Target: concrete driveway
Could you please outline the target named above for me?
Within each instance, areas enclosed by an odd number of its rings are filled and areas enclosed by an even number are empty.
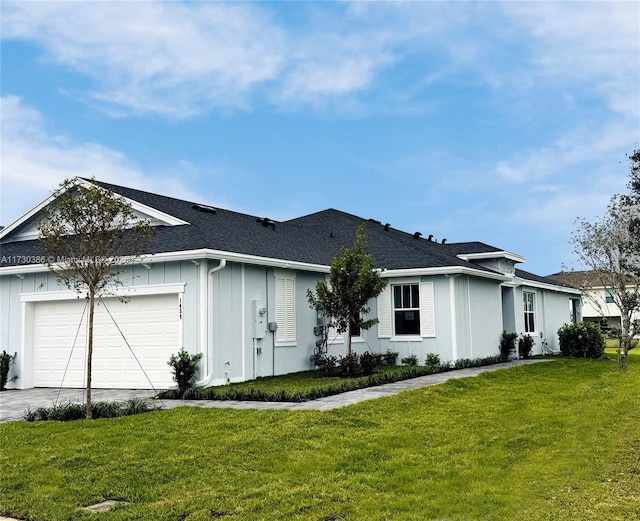
[[[33,410],[42,407],[50,407],[57,404],[78,403],[85,403],[85,393],[82,389],[35,388],[23,390],[8,390],[0,393],[0,422],[3,422],[22,419],[24,412],[29,409]],[[124,390],[102,389],[92,389],[92,401],[113,401],[122,402],[132,398],[150,398],[154,395],[152,390]]]

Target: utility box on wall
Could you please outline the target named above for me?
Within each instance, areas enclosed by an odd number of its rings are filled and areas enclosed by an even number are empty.
[[[267,310],[263,300],[253,300],[252,303],[253,329],[253,338],[257,339],[261,339],[265,337],[267,326]]]

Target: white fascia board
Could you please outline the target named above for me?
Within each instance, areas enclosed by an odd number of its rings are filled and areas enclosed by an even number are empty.
[[[513,287],[526,286],[535,288],[544,289],[557,292],[574,294],[581,295],[582,293],[579,289],[550,284],[543,283],[521,278],[522,277],[515,277]]]
[[[0,268],[0,276],[11,275],[25,275],[35,273],[44,272],[48,271],[47,265],[42,264],[31,264],[25,265],[12,266]]]
[[[228,261],[287,269],[325,273],[329,273],[330,267],[326,265],[322,265],[256,256],[225,251],[205,249],[193,250],[142,255],[136,258],[124,258],[122,264],[124,266],[138,264],[152,264],[164,262],[199,260],[205,259],[216,260],[224,259]],[[21,275],[48,271],[46,264],[30,264],[0,268],[0,275]]]
[[[205,259],[216,260],[224,259],[228,261],[279,268],[324,273],[330,273],[330,266],[257,256],[218,250],[201,249],[184,251],[160,253],[140,256],[134,260],[124,261],[122,265],[141,264],[151,264],[165,262],[197,260]],[[380,273],[383,278],[394,278],[401,277],[462,274],[502,281],[511,281],[511,277],[498,273],[494,273],[467,267],[455,266],[447,267],[398,269],[394,270],[385,270]],[[47,271],[46,264],[33,264],[0,268],[0,275],[25,274]]]
[[[149,263],[205,259],[217,260],[224,259],[228,261],[232,261],[249,264],[281,268],[325,273],[329,273],[330,269],[328,265],[322,265],[279,259],[270,258],[226,251],[205,249],[176,252],[159,253],[140,257],[142,263]]]
[[[447,267],[425,268],[395,269],[397,270],[385,270],[380,274],[384,278],[391,278],[417,276],[446,275],[466,275],[502,281],[507,281],[512,279],[508,276],[498,273],[494,273],[461,266],[451,266]]]
[[[467,254],[458,254],[457,257],[461,259],[466,261],[479,260],[499,258],[504,258],[512,261],[516,263],[523,263],[527,260],[523,257],[507,251],[498,251],[496,252],[475,253]]]

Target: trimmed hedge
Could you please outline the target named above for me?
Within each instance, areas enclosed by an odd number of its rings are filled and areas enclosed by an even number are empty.
[[[344,379],[339,382],[313,387],[303,391],[292,392],[283,390],[277,391],[244,387],[240,384],[227,386],[189,389],[182,393],[177,389],[161,392],[158,397],[164,399],[209,400],[266,401],[303,402],[359,389],[376,386],[447,371],[471,367],[478,367],[496,364],[501,362],[499,355],[484,358],[458,360],[453,364],[449,363],[437,365],[419,366],[404,366],[401,370],[385,371],[384,366],[379,367],[374,374],[357,378]]]

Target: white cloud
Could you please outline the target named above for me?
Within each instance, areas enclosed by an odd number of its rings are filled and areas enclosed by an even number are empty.
[[[37,111],[24,105],[18,96],[0,97],[2,143],[1,168],[2,172],[1,223],[7,225],[44,199],[65,179],[78,176],[87,178],[92,177],[102,181],[125,184],[132,187],[196,200],[196,195],[185,186],[193,167],[177,165],[183,175],[179,176],[146,173],[132,163],[124,154],[96,143],[75,143],[64,137],[47,133],[42,117]]]
[[[240,4],[213,3],[141,2],[6,2],[3,6],[3,38],[34,40],[46,49],[48,59],[94,78],[99,87],[94,95],[96,99],[142,112],[151,111],[173,116],[183,116],[197,111],[203,106],[242,106],[244,96],[255,84],[273,79],[282,63],[282,48],[281,35],[262,10]]]
[[[530,59],[524,62],[528,73],[542,82],[549,81],[554,83],[573,82],[583,82],[609,103],[610,108],[637,119],[640,115],[640,65],[638,58],[640,51],[640,5],[636,2],[509,2],[502,5],[512,24],[522,29],[532,37]]]
[[[518,151],[517,157],[501,161],[494,167],[494,175],[506,182],[517,183],[532,182],[536,184],[539,180],[564,175],[569,170],[579,166],[591,173],[606,164],[623,159],[625,154],[637,146],[638,132],[637,123],[625,119],[606,124],[598,129],[588,128],[571,130],[547,146]],[[619,183],[617,190],[623,189],[623,183]]]
[[[593,2],[423,3],[381,3],[301,4],[281,9],[271,3],[172,2],[2,2],[2,38],[34,41],[45,50],[47,59],[92,78],[96,85],[89,96],[102,106],[117,111],[160,114],[179,118],[211,109],[251,109],[257,100],[268,100],[280,106],[321,103],[333,99],[344,99],[377,86],[395,66],[413,58],[419,74],[403,90],[425,83],[422,78],[445,79],[462,73],[468,81],[483,82],[497,90],[528,89],[535,85],[580,81],[606,100],[613,110],[634,111],[637,117],[638,69],[638,5],[634,3]],[[520,62],[509,51],[516,48]],[[293,13],[295,22],[286,18]]]

